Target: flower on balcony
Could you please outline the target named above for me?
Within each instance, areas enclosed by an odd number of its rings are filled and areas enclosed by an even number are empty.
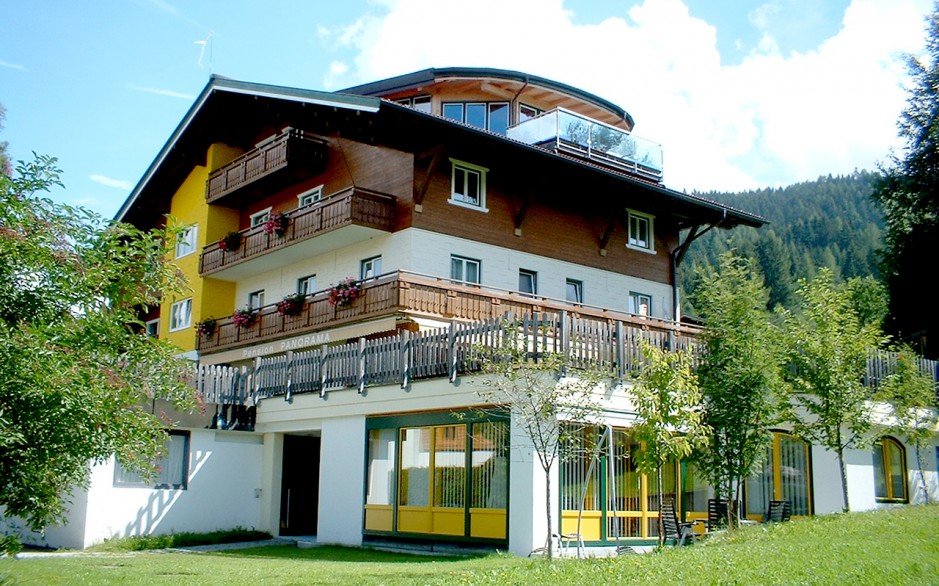
[[[227,234],[218,244],[219,249],[225,251],[237,251],[240,247],[242,239],[241,232],[233,231]]]
[[[287,230],[289,223],[289,218],[284,212],[278,212],[278,213],[270,215],[263,225],[263,229],[266,234],[275,234],[279,237],[283,237]]]
[[[249,307],[242,309],[236,310],[232,316],[232,322],[237,326],[243,328],[249,327],[254,323],[257,314],[255,310]]]
[[[302,293],[293,294],[285,296],[282,301],[276,303],[276,308],[279,313],[284,316],[295,316],[300,314],[303,308],[305,297]]]
[[[339,307],[344,307],[349,305],[360,295],[362,290],[361,283],[356,280],[352,277],[347,277],[334,286],[329,291],[329,302],[333,305]]]
[[[214,333],[216,329],[217,323],[216,319],[211,317],[200,321],[197,325],[197,332],[200,337],[205,338],[211,337]]]

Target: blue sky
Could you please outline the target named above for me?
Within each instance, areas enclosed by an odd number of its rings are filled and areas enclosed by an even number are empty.
[[[347,0],[340,2],[287,0],[210,2],[195,0],[2,0],[0,31],[0,101],[8,111],[0,140],[8,141],[13,159],[29,159],[33,151],[59,157],[66,189],[53,194],[56,200],[88,207],[108,217],[114,214],[213,73],[260,83],[332,90],[433,66],[482,66],[524,71],[587,89],[624,107],[637,121],[636,134],[663,144],[667,186],[688,191],[729,190],[777,186],[876,166],[897,144],[895,123],[905,100],[902,52],[921,52],[929,0]]]

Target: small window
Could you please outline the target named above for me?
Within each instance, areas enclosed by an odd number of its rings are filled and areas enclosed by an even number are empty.
[[[198,225],[193,225],[188,228],[179,235],[175,248],[176,258],[180,258],[188,255],[194,252],[196,248],[197,234]]]
[[[320,201],[322,198],[324,185],[321,185],[304,192],[298,195],[298,207],[304,207]]]
[[[652,301],[651,296],[644,294],[630,291],[628,303],[628,312],[636,315],[645,316],[651,315],[652,307]]]
[[[583,285],[582,281],[571,279],[566,279],[566,300],[575,303],[583,303]]]
[[[188,476],[189,432],[170,431],[165,455],[156,465],[156,474],[150,484],[138,473],[125,468],[118,459],[115,465],[114,479],[113,483],[115,487],[132,487],[164,489],[186,489]]]
[[[147,335],[154,338],[159,338],[159,328],[160,322],[159,318],[145,322],[145,330]]]
[[[452,255],[451,258],[451,278],[456,281],[478,284],[481,282],[481,262],[478,260]]]
[[[302,277],[297,280],[297,294],[304,295],[304,296],[312,294],[316,291],[316,277],[315,274]]]
[[[452,189],[450,202],[458,205],[486,211],[485,203],[486,191],[486,177],[487,169],[451,159],[452,165]]]
[[[260,290],[249,293],[248,300],[248,307],[252,309],[259,309],[264,306],[264,302],[265,290]]]
[[[170,331],[176,331],[191,327],[192,299],[190,298],[172,304],[170,315]]]
[[[272,208],[270,207],[266,209],[251,215],[250,218],[250,226],[255,227],[264,224],[270,217],[271,212]]]
[[[628,221],[628,247],[648,251],[653,251],[653,217],[648,215],[630,211]]]
[[[536,117],[542,113],[540,109],[524,104],[519,104],[519,123],[523,122],[532,118]]]
[[[363,280],[373,278],[381,274],[381,256],[369,258],[361,261],[360,272],[360,279]]]
[[[875,498],[881,502],[907,502],[907,474],[906,455],[904,447],[901,443],[891,438],[884,438],[874,445],[873,454],[875,481]]]
[[[402,105],[410,107],[418,111],[426,113],[431,113],[432,109],[431,104],[431,97],[428,95],[421,95],[412,97],[397,99],[395,102]]]
[[[537,273],[533,271],[523,269],[519,269],[519,281],[518,290],[522,293],[533,295],[537,294]]]

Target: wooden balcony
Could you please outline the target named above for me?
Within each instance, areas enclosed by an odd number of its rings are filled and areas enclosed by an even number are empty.
[[[268,192],[319,173],[325,168],[327,145],[324,140],[310,136],[297,129],[289,128],[211,173],[206,183],[206,203],[237,207],[248,199],[264,192]]]
[[[373,230],[390,231],[394,225],[395,211],[395,197],[356,187],[350,187],[326,197],[317,203],[294,210],[286,214],[288,218],[287,228],[283,235],[266,233],[262,225],[241,231],[240,246],[235,250],[223,250],[218,242],[207,245],[202,252],[200,260],[200,274],[206,276],[284,248],[350,226],[365,227],[362,238],[370,236]],[[347,244],[348,237],[338,244]],[[266,262],[267,268],[273,268],[270,262]]]
[[[237,326],[230,316],[218,320],[213,335],[198,339],[199,352],[206,354],[320,331],[363,321],[398,315],[462,321],[497,320],[509,313],[519,316],[534,315],[558,316],[563,312],[587,319],[598,320],[642,331],[666,347],[676,347],[689,344],[701,330],[670,321],[633,315],[551,299],[534,297],[516,292],[478,287],[441,278],[399,271],[381,276],[363,283],[360,295],[346,308],[330,304],[328,289],[307,296],[299,316],[282,316],[272,304],[259,309],[252,324],[247,327]]]

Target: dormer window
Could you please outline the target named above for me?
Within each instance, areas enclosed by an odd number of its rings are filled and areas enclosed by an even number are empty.
[[[653,216],[630,210],[628,212],[628,236],[627,247],[633,249],[649,252],[654,252],[653,227]]]
[[[483,211],[489,211],[486,207],[486,175],[488,169],[453,159],[451,159],[452,165],[452,186],[450,203]]]

